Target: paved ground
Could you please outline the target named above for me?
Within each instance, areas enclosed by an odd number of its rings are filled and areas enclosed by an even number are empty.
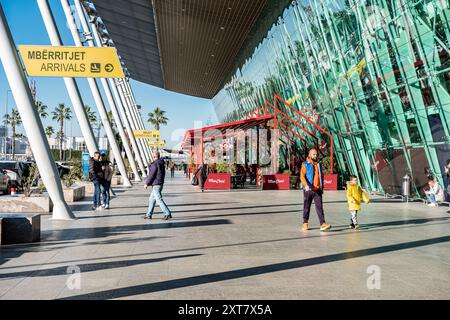
[[[344,192],[328,192],[325,197],[326,220],[334,226],[330,232],[319,232],[316,214],[312,212],[311,224],[313,229],[304,234],[299,229],[302,194],[298,191],[212,191],[202,194],[179,175],[176,179],[169,179],[165,190],[165,197],[173,212],[174,219],[168,222],[161,220],[162,215],[157,214],[151,222],[141,219],[146,209],[148,193],[139,185],[130,190],[117,190],[117,197],[112,200],[112,209],[108,211],[94,212],[88,210],[89,202],[83,202],[73,207],[79,220],[71,222],[53,222],[44,216],[42,243],[31,245],[4,246],[0,250],[0,299],[113,299],[380,299],[450,299],[450,215],[447,208],[430,208],[418,203],[407,204],[377,199],[360,214],[361,231],[348,230],[348,217]],[[70,274],[71,270],[81,270],[80,281],[77,274]]]

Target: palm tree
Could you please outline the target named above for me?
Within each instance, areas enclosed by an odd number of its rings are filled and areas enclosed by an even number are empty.
[[[3,123],[6,125],[11,125],[12,129],[12,153],[13,161],[15,158],[15,147],[16,131],[16,127],[21,125],[22,124],[22,120],[21,119],[20,114],[17,109],[12,109],[11,114],[7,114],[4,116]]]
[[[47,111],[46,113],[47,106],[45,105],[40,101],[36,101],[35,104],[36,107],[39,114],[41,118],[46,118],[48,115]]]
[[[90,123],[92,127],[92,125],[96,124],[97,120],[97,117],[95,111],[91,110],[91,107],[89,105],[85,105],[85,109],[89,123]]]
[[[155,112],[150,112],[148,115],[148,122],[153,125],[156,130],[160,130],[160,126],[163,125],[167,125],[168,120],[169,120],[165,115],[166,112],[157,107],[154,111]]]
[[[55,131],[53,127],[51,126],[47,126],[45,129],[45,133],[48,138],[50,139],[52,135],[53,135]]]
[[[72,118],[71,113],[70,107],[66,107],[64,103],[60,103],[55,109],[52,113],[53,117],[51,118],[54,120],[59,121],[60,127],[60,129],[58,133],[59,142],[60,154],[60,160],[62,160],[63,156],[63,152],[62,147],[64,136],[64,120],[69,120]]]

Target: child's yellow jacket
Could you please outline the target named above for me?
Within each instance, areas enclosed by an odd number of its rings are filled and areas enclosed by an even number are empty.
[[[347,196],[349,208],[350,211],[361,210],[361,202],[363,201],[368,204],[370,200],[367,194],[363,192],[360,186],[356,184],[353,185],[349,183],[347,185]]]

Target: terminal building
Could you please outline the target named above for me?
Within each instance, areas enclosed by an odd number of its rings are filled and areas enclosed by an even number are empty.
[[[270,112],[267,106],[276,106],[285,117],[275,119],[292,130],[281,136],[280,154],[284,155],[277,169],[290,168],[291,154],[297,154],[300,160],[304,159],[308,148],[317,146],[323,159],[330,157],[333,149],[337,172],[343,182],[351,174],[356,174],[365,189],[397,195],[401,193],[402,180],[407,174],[412,178],[413,193],[420,194],[430,174],[445,185],[444,167],[450,156],[450,3],[444,0],[400,1],[374,0],[303,0],[293,1],[273,0],[227,1],[135,0],[131,1],[91,0],[96,9],[90,13],[100,17],[133,79],[173,91],[212,100],[219,119],[223,124],[248,119],[253,115]]]

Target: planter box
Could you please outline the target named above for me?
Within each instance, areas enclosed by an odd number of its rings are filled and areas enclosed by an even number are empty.
[[[47,213],[52,212],[53,208],[53,204],[49,196],[39,196],[25,197],[22,195],[17,196],[4,196],[0,197],[0,213]]]
[[[205,183],[205,189],[209,189],[230,190],[231,188],[231,175],[229,174],[209,174]]]
[[[121,185],[123,184],[123,181],[122,176],[113,176],[111,181],[111,185],[116,185],[114,186]]]
[[[338,190],[338,175],[336,174],[325,174],[324,177],[324,190]]]
[[[277,174],[273,175],[264,175],[263,178],[263,190],[289,190],[290,188],[290,175],[288,174]]]
[[[85,189],[85,195],[90,194],[94,194],[95,188],[93,183],[88,181],[79,181],[75,183],[77,184],[75,185],[79,186],[83,186]]]
[[[9,213],[5,214],[0,214],[0,245],[10,244],[25,243],[36,242],[40,241],[40,227],[41,223],[40,218],[40,214],[14,214]]]
[[[84,198],[86,193],[85,190],[86,190],[85,186],[73,186],[73,187],[66,189],[65,188],[63,189],[64,195],[64,200],[67,202],[75,202],[80,200]]]
[[[291,175],[290,178],[290,185],[293,189],[294,188],[296,183],[297,181],[299,186],[300,184],[300,180],[299,176],[297,176]]]

